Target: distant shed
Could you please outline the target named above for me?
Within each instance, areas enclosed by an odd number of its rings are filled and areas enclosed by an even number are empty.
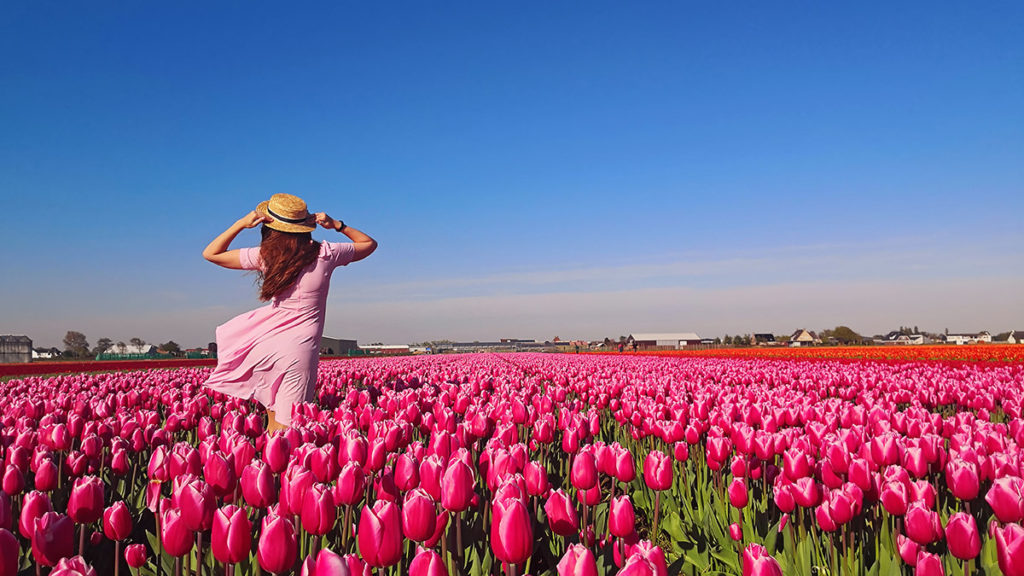
[[[628,342],[635,343],[638,349],[652,349],[665,348],[678,349],[690,346],[696,346],[701,344],[701,338],[695,333],[638,333],[629,335]]]
[[[32,340],[26,336],[12,335],[0,335],[0,363],[27,363],[32,361]]]

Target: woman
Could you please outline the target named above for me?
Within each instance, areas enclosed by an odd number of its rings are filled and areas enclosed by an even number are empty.
[[[217,328],[218,364],[206,384],[211,389],[243,399],[255,398],[267,408],[268,430],[273,431],[291,425],[292,405],[313,400],[329,285],[333,269],[365,258],[375,251],[377,243],[367,235],[323,213],[309,214],[304,200],[288,194],[275,194],[212,241],[202,253],[206,260],[229,269],[255,270],[259,273],[260,299],[271,304],[236,317]],[[262,225],[260,247],[229,250],[229,245],[241,230]],[[310,235],[317,225],[340,232],[351,239],[351,243],[315,242]]]

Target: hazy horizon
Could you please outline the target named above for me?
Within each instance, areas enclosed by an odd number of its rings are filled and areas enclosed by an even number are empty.
[[[210,239],[274,192],[290,192],[380,241],[377,254],[334,273],[324,335],[368,342],[615,337],[629,333],[691,331],[707,336],[848,326],[867,336],[914,324],[931,332],[1024,329],[1024,79],[1023,4],[937,5],[925,2],[782,6],[759,3],[626,5],[608,2],[548,5],[421,4],[264,6],[167,4],[51,5],[17,1],[3,7],[0,48],[12,56],[0,69],[0,179],[5,215],[0,235],[0,334],[26,334],[38,346],[59,346],[68,329],[123,342],[133,337],[194,347],[213,341],[215,326],[258,305],[253,275],[218,269],[199,256]],[[259,235],[249,230],[233,246],[254,246]],[[320,230],[317,239],[345,240]]]

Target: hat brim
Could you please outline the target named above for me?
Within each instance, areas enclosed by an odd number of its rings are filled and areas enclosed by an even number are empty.
[[[269,201],[263,201],[255,209],[257,213],[270,218],[270,221],[263,224],[269,228],[283,232],[292,233],[302,233],[315,231],[316,227],[315,216],[309,213],[304,223],[299,224],[279,221],[271,215],[268,210]]]

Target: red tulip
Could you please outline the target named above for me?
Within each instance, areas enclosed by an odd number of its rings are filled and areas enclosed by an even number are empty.
[[[653,490],[662,491],[669,489],[672,485],[673,473],[673,461],[660,451],[654,450],[649,453],[645,460],[644,469],[644,477],[646,485]]]
[[[293,523],[277,515],[269,515],[263,519],[257,550],[257,559],[262,569],[275,573],[282,573],[291,569],[297,559],[298,545]]]
[[[965,512],[959,512],[951,516],[948,520],[945,533],[948,547],[951,554],[955,557],[962,560],[969,560],[977,557],[981,549],[980,535],[974,517]]]
[[[16,465],[9,464],[6,469],[2,479],[2,490],[8,495],[13,496],[21,493],[25,486],[25,480],[22,472]]]
[[[214,515],[212,529],[211,542],[212,552],[217,561],[227,564],[233,564],[241,562],[249,557],[252,541],[252,527],[249,518],[241,508],[233,505],[227,505],[217,510]]]
[[[147,555],[145,546],[142,544],[131,544],[125,548],[124,554],[125,560],[130,567],[135,568],[139,568],[145,565],[147,561]]]
[[[747,545],[743,552],[742,561],[742,572],[743,576],[782,576],[782,571],[780,566],[777,561],[773,558],[763,546],[755,543],[752,543]]]
[[[469,508],[471,500],[474,495],[474,489],[475,481],[472,469],[462,461],[454,459],[448,465],[441,482],[441,505],[450,512],[461,512]]]
[[[104,483],[96,476],[86,476],[76,479],[72,487],[68,504],[68,514],[75,523],[84,524],[90,524],[101,518],[104,508]]]
[[[263,450],[262,461],[266,463],[272,473],[278,474],[286,469],[291,451],[290,443],[286,435],[282,433],[275,433],[266,435],[266,443]]]
[[[33,557],[36,562],[43,566],[54,566],[62,558],[70,557],[73,553],[74,547],[74,524],[70,517],[52,512],[47,512],[35,520],[31,541]]]
[[[20,554],[20,546],[16,536],[4,528],[0,528],[0,576],[17,576],[19,567],[18,562]]]
[[[407,492],[415,488],[419,485],[419,465],[415,458],[408,454],[400,454],[395,462],[394,478],[396,486],[403,492]]]
[[[306,532],[315,535],[325,535],[334,527],[337,515],[337,507],[334,502],[329,486],[315,482],[306,493],[301,510],[301,521]]]
[[[1024,576],[1024,528],[1017,524],[1009,524],[1002,528],[994,527],[993,531],[995,536],[998,562],[999,567],[1005,576]]]
[[[358,542],[360,554],[370,566],[378,568],[394,565],[400,559],[402,539],[401,521],[398,509],[393,503],[379,499],[372,507],[364,506],[361,513],[358,532]]]
[[[40,462],[35,474],[35,489],[44,492],[51,492],[57,488],[58,480],[58,466],[51,460],[47,459]]]
[[[905,529],[907,536],[922,545],[927,545],[944,538],[944,533],[938,513],[929,509],[922,502],[914,502],[908,508],[905,518]]]
[[[117,501],[103,512],[103,531],[107,538],[114,541],[120,541],[125,539],[131,534],[132,528],[132,518],[127,506],[123,501]]]
[[[43,516],[45,513],[54,511],[49,496],[41,492],[33,491],[26,494],[23,498],[19,521],[19,531],[22,536],[27,539],[31,539],[34,532],[35,520]]]
[[[591,550],[584,546],[579,544],[573,544],[568,548],[557,566],[558,576],[598,576],[596,560]]]
[[[363,496],[363,490],[365,486],[365,476],[361,467],[355,462],[350,461],[343,465],[333,490],[333,494],[336,504],[340,506],[344,505],[349,506],[355,505]]]
[[[517,564],[524,562],[532,553],[533,534],[530,516],[525,505],[521,500],[510,498],[505,500],[495,502],[492,509],[493,515],[491,527],[491,545],[496,557],[502,562]]]
[[[435,527],[435,503],[423,489],[417,488],[407,492],[402,508],[402,524],[403,532],[407,538],[416,542],[422,542],[428,539],[433,535]]]
[[[567,536],[579,532],[579,524],[575,508],[571,501],[564,491],[559,489],[552,492],[546,501],[544,509],[550,527],[553,532],[561,536]]]
[[[897,534],[897,546],[898,552],[902,560],[909,566],[915,566],[921,549],[920,545],[902,534]]]
[[[431,550],[419,547],[417,552],[409,567],[409,576],[447,576],[448,573],[439,554]]]
[[[732,523],[729,527],[729,534],[730,538],[734,541],[739,542],[743,540],[743,536],[742,527],[737,523]]]
[[[615,461],[615,476],[621,483],[628,483],[633,481],[636,477],[635,468],[635,464],[631,453],[627,449],[619,447],[614,453]]]
[[[1008,476],[1000,478],[995,480],[985,497],[999,521],[1003,523],[1018,522],[1024,520],[1024,482],[1021,478]]]
[[[609,513],[609,532],[614,536],[622,538],[627,536],[633,533],[635,529],[635,512],[629,495],[622,495],[614,498],[610,504]]]

